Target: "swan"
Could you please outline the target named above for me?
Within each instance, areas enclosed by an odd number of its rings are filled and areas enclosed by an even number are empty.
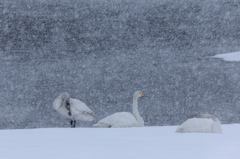
[[[176,132],[181,133],[199,132],[202,133],[217,133],[221,134],[222,133],[221,122],[215,116],[207,114],[202,114],[195,118],[191,118],[187,120],[183,123],[177,128]]]
[[[57,110],[56,111],[65,117],[71,119],[70,123],[72,128],[74,128],[76,123],[76,120],[89,121],[90,121],[94,120],[94,116],[92,111],[86,104],[79,100],[72,98],[70,98],[70,94],[66,93],[62,93],[54,100],[53,104],[53,108]]]
[[[106,128],[126,127],[143,127],[144,125],[144,121],[142,117],[140,115],[138,109],[138,99],[139,97],[143,97],[144,95],[141,91],[137,91],[134,93],[133,100],[133,108],[132,113],[128,112],[118,112],[104,118],[99,121],[97,122],[99,123],[94,124],[93,127]]]

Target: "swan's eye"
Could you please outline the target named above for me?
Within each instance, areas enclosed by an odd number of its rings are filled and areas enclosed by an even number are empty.
[[[140,93],[141,96],[146,96],[142,93]]]

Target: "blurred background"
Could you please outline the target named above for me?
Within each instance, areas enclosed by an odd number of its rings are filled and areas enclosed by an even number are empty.
[[[203,113],[213,114],[219,118],[222,123],[240,123],[240,62],[226,62],[210,57],[217,54],[240,51],[240,1],[236,0],[154,0],[145,1],[141,0],[29,0],[0,0],[0,129],[36,128],[55,127],[70,127],[69,120],[64,118],[53,109],[52,102],[61,92],[68,92],[73,97],[85,102],[95,113],[96,121],[90,122],[77,122],[76,127],[90,127],[100,119],[106,116],[119,111],[131,111],[133,94],[137,90],[141,90],[148,98],[139,98],[139,110],[147,126],[178,125],[187,119]]]

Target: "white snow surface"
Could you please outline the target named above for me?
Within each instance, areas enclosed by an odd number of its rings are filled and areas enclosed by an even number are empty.
[[[231,53],[219,54],[212,57],[216,58],[220,58],[224,60],[225,61],[236,61],[234,62],[240,61],[240,52],[233,52]]]
[[[0,130],[0,159],[84,159],[154,159],[240,159],[240,124],[230,124],[226,125],[222,125],[223,133],[221,134],[203,133],[175,133],[177,126],[147,127],[121,128],[114,128],[110,129],[106,128],[55,128],[33,129],[24,129]]]

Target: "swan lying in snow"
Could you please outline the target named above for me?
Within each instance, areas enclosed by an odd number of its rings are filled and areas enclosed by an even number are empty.
[[[81,101],[80,101],[76,99],[72,98],[71,99],[69,94],[65,92],[65,93],[60,94],[55,100],[53,103],[53,106],[57,111],[59,113],[65,117],[71,119],[71,127],[75,127],[76,121],[77,120],[87,121],[91,121],[94,120],[94,116],[93,113],[90,108],[86,106],[86,104]]]
[[[134,93],[133,100],[133,108],[132,113],[128,112],[121,112],[115,113],[99,121],[97,124],[93,125],[93,127],[107,128],[124,127],[143,127],[144,125],[144,121],[142,117],[140,115],[138,109],[138,98],[144,96],[144,95],[141,91],[137,91]]]
[[[195,118],[191,118],[187,120],[183,123],[177,128],[176,132],[183,133],[197,132],[204,133],[222,133],[221,122],[215,116],[207,114],[203,114]]]

